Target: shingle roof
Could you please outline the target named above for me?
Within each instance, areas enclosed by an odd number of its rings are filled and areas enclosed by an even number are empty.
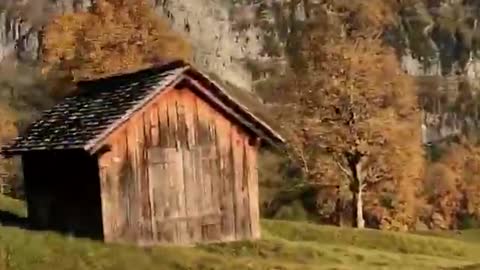
[[[181,61],[177,61],[168,65],[158,66],[132,73],[80,83],[78,85],[80,91],[73,95],[66,98],[61,102],[43,113],[41,118],[30,125],[23,136],[19,136],[10,143],[2,148],[2,153],[6,155],[16,154],[27,151],[55,149],[84,149],[97,141],[110,129],[129,117],[151,99],[171,84],[175,84],[190,67]],[[268,126],[259,120],[258,125],[269,133],[273,132]],[[247,121],[258,120],[252,115],[244,111],[248,117]],[[284,141],[280,136],[278,140]]]

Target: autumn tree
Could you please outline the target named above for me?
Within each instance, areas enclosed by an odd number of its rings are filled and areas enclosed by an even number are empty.
[[[278,96],[282,105],[280,116],[289,135],[294,157],[301,163],[308,180],[319,182],[347,182],[353,197],[352,201],[355,212],[354,226],[364,228],[364,210],[368,207],[374,208],[380,205],[389,213],[380,213],[381,219],[388,214],[392,220],[388,221],[389,227],[405,227],[395,225],[395,220],[404,225],[411,225],[415,220],[415,198],[423,170],[423,155],[420,130],[420,118],[413,80],[401,71],[394,51],[385,45],[380,37],[383,23],[387,21],[384,10],[371,14],[362,11],[353,13],[347,11],[348,16],[333,18],[327,16],[329,11],[324,15],[330,19],[317,21],[305,35],[302,54],[308,61],[308,68],[290,77],[288,85],[281,88],[283,92]],[[364,205],[364,192],[370,195],[368,199],[369,205]]]
[[[90,12],[67,14],[55,18],[46,26],[43,47],[44,70],[48,72],[54,70],[66,71],[76,80],[88,79],[136,69],[155,62],[172,59],[184,59],[189,60],[191,56],[190,46],[178,35],[173,32],[166,21],[156,15],[152,8],[143,0],[100,0],[95,2]]]
[[[43,78],[38,68],[32,65],[19,62],[13,57],[6,57],[0,64],[0,145],[7,143],[25,129],[28,123],[38,116],[40,111],[52,105],[52,100],[48,94],[48,86],[51,84]],[[18,158],[13,158],[7,159],[0,156],[0,173],[1,177],[0,181],[13,187],[14,195],[18,195],[22,186],[20,167],[20,162]]]
[[[440,159],[429,164],[427,171],[424,191],[427,204],[424,219],[431,228],[438,229],[456,229],[461,228],[463,219],[472,218],[480,222],[480,148],[465,138],[460,138],[460,142],[445,143],[439,146],[444,149]]]

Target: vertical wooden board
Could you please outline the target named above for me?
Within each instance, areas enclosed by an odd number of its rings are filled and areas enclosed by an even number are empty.
[[[235,223],[233,197],[233,189],[232,158],[231,149],[232,151],[231,142],[231,124],[224,118],[220,115],[215,115],[216,135],[215,134],[216,141],[216,146],[218,159],[217,160],[217,164],[219,171],[219,184],[220,196],[221,224],[222,237],[226,240],[231,241],[235,239]]]
[[[143,118],[142,120],[144,124],[142,128],[143,128],[143,135],[144,145],[143,150],[145,160],[146,158],[146,149],[152,145],[152,133],[151,135],[152,125],[151,116],[152,112],[150,111],[154,110],[156,114],[156,108],[157,107],[153,106],[148,107],[151,109],[147,110],[142,114]]]
[[[196,181],[195,174],[194,159],[192,150],[196,144],[195,137],[195,97],[188,89],[184,89],[180,92],[180,96],[185,109],[184,113],[185,119],[185,124],[187,140],[187,147],[183,151],[184,183],[185,187],[186,213],[186,217],[199,216],[198,200],[197,197],[199,192]],[[187,224],[188,228],[189,242],[195,242],[195,228],[198,227],[198,222],[188,218]]]
[[[176,108],[178,96],[178,92],[176,91],[172,91],[170,92],[169,92],[166,100],[167,104],[168,130],[167,129],[168,137],[168,146],[170,147],[174,147],[179,150],[180,144],[180,143],[177,136],[178,132],[177,113]]]
[[[217,153],[216,130],[216,117],[220,115],[214,110],[204,101],[199,98],[196,100],[200,122],[199,127],[200,128],[199,135],[202,147],[203,170],[204,186],[208,189],[204,189],[204,198],[206,207],[203,220],[204,226],[203,232],[205,241],[213,241],[221,239],[222,216],[220,208],[221,200],[220,195],[222,187],[220,179],[220,166]],[[221,217],[216,217],[219,213]]]
[[[250,216],[250,225],[252,238],[256,239],[260,238],[261,234],[260,220],[259,205],[258,177],[257,162],[257,148],[246,143],[246,148],[247,164],[248,172],[247,176],[248,180],[248,185]]]
[[[243,157],[244,153],[243,148],[243,142],[241,137],[236,128],[232,128],[232,148],[233,166],[233,170],[234,176],[232,180],[234,181],[234,192],[235,224],[236,238],[237,240],[244,239],[246,233],[244,225],[244,220],[246,215],[245,210],[245,205],[244,205],[242,185],[243,179]]]
[[[212,196],[212,212],[216,214],[216,215],[220,215],[219,218],[214,218],[217,222],[211,224],[209,235],[210,233],[210,240],[214,241],[221,240],[221,213],[220,200],[221,192],[220,188],[222,187],[221,183],[219,170],[218,163],[217,150],[214,144],[209,149],[209,158],[208,160],[210,168],[211,188],[212,188],[211,192]]]
[[[178,243],[184,244],[188,242],[188,238],[187,221],[185,218],[187,217],[186,210],[185,188],[184,171],[183,156],[183,152],[180,148],[176,153],[176,157],[175,168],[176,169],[175,176],[176,176],[174,180],[176,183],[177,190],[176,188],[175,192],[177,195],[178,217],[182,219],[178,221],[177,228],[177,239]]]
[[[210,192],[209,213],[215,214],[220,213],[220,192],[219,167],[217,166],[216,131],[215,120],[218,113],[209,106],[205,106],[203,114],[205,124],[207,127],[206,133],[207,139],[207,145],[204,149],[204,155],[203,153],[205,171],[209,172],[204,176],[208,177],[208,183],[206,183],[210,188],[209,194]],[[219,240],[221,229],[221,219],[210,218],[207,232],[209,241]],[[218,223],[213,223],[214,219],[218,221]]]
[[[140,201],[138,195],[140,193],[139,186],[138,167],[137,132],[136,124],[137,118],[132,118],[129,123],[127,130],[127,161],[131,164],[129,164],[131,172],[128,178],[126,179],[127,183],[126,183],[128,203],[128,213],[129,227],[128,233],[130,241],[134,241],[138,239],[140,230],[139,222],[141,219],[140,211],[141,207]]]
[[[127,132],[120,132],[116,141],[116,146],[118,147],[118,151],[116,151],[116,155],[113,159],[114,163],[118,158],[118,164],[115,165],[115,179],[119,186],[115,189],[116,193],[116,203],[117,207],[116,212],[119,218],[118,222],[117,235],[119,240],[127,240],[128,236],[129,220],[130,211],[129,210],[128,186],[127,184],[131,174],[130,167],[130,163],[128,159],[127,148]]]
[[[196,111],[195,96],[190,90],[186,89],[181,89],[180,96],[185,109],[185,123],[187,139],[187,149],[191,149],[192,147],[196,145],[195,134],[195,117]]]
[[[180,146],[177,152],[178,158],[177,174],[179,178],[178,183],[179,191],[178,189],[179,211],[179,215],[183,217],[187,217],[186,200],[186,192],[184,171],[183,156],[184,151],[182,149],[187,148],[187,142],[188,140],[186,122],[186,110],[184,102],[182,98],[182,90],[174,89],[176,90],[172,90],[176,93],[175,105],[177,118],[177,129],[176,136]],[[179,241],[182,243],[188,243],[188,227],[187,220],[183,219],[179,224]]]
[[[146,145],[151,146],[158,146],[160,141],[159,126],[159,105],[160,104],[156,103],[151,106],[151,108],[147,113],[150,119],[149,118],[150,128],[150,143]]]
[[[102,215],[103,233],[104,237],[104,241],[108,242],[112,242],[115,240],[114,235],[114,230],[113,232],[114,224],[113,225],[114,218],[114,210],[112,206],[113,202],[112,193],[112,187],[111,178],[109,177],[108,168],[107,166],[99,166],[100,184],[101,193]]]
[[[151,191],[153,199],[153,211],[154,215],[153,218],[155,222],[156,235],[154,240],[159,241],[163,241],[165,232],[164,231],[165,226],[162,222],[166,219],[165,215],[165,211],[168,203],[166,194],[168,193],[168,179],[167,172],[168,174],[167,165],[167,157],[164,156],[164,151],[160,148],[151,148],[148,150],[149,170],[149,177],[151,180],[152,185],[151,187],[152,191]]]
[[[203,197],[203,183],[202,160],[200,148],[196,147],[191,150],[193,174],[193,178],[192,180],[193,184],[192,191],[192,199],[195,205],[195,212],[191,215],[189,219],[192,225],[193,231],[193,242],[200,242],[202,239],[202,225],[200,217],[201,217],[205,208],[205,200]]]
[[[177,117],[177,130],[176,135],[179,142],[180,148],[187,148],[188,140],[188,132],[186,122],[186,110],[187,110],[184,98],[185,95],[182,93],[187,90],[185,90],[177,89],[173,91],[176,95],[175,102],[175,106]]]
[[[164,179],[166,187],[164,189],[163,196],[165,196],[166,201],[164,213],[165,218],[162,224],[163,228],[163,233],[162,237],[166,242],[173,243],[177,242],[176,235],[177,231],[176,228],[176,224],[173,220],[177,217],[175,201],[176,201],[176,195],[174,191],[175,188],[173,179],[175,171],[175,166],[169,161],[165,166]],[[169,154],[168,152],[164,153],[168,156]],[[168,158],[166,159],[171,159],[171,154]]]
[[[109,176],[109,167],[112,161],[112,150],[100,156],[97,161],[98,162],[100,187],[101,210],[102,212],[102,221],[104,240],[107,242],[111,242],[114,240],[113,233],[113,207],[112,200],[113,202],[112,194],[113,190],[111,178]]]
[[[168,111],[168,107],[167,100],[162,99],[158,104],[158,118],[159,140],[159,144],[157,145],[164,147],[169,147],[169,134]]]
[[[197,97],[195,98],[196,112],[196,137],[197,145],[208,145],[209,143],[209,134],[208,130],[209,126],[208,115],[208,104],[207,104],[201,99]]]
[[[202,217],[207,216],[214,212],[214,202],[213,204],[214,199],[212,196],[211,168],[210,163],[210,147],[206,146],[204,147],[200,147],[199,149],[201,161],[201,165],[200,163],[202,174],[201,176],[202,180],[202,207]],[[202,229],[202,238],[204,241],[208,241],[210,237],[207,230]],[[207,225],[202,220],[202,228]]]
[[[144,174],[145,188],[142,195],[145,199],[149,206],[145,205],[149,214],[145,220],[149,227],[150,231],[147,237],[149,241],[145,242],[150,242],[155,240],[156,232],[156,225],[154,217],[154,203],[152,183],[150,178],[149,169],[148,150],[153,144],[152,140],[152,136],[153,130],[157,130],[156,139],[158,141],[158,116],[156,104],[153,104],[143,115],[144,128],[143,132],[144,136],[144,144],[142,150],[142,163]],[[152,121],[152,117],[153,115],[157,116],[155,120],[156,121]],[[156,125],[155,129],[152,125]]]
[[[243,205],[245,213],[244,219],[242,220],[242,224],[243,230],[245,234],[244,237],[249,239],[251,236],[251,221],[249,197],[249,187],[248,182],[249,178],[248,155],[247,151],[248,141],[248,135],[242,132],[241,135],[241,139],[243,151],[243,168],[242,181],[242,193]]]
[[[182,158],[184,179],[185,197],[185,216],[188,217],[194,215],[197,209],[195,208],[197,207],[195,201],[193,200],[195,192],[196,192],[194,180],[194,170],[192,164],[193,160],[192,159],[191,151],[183,148],[182,153]],[[187,242],[192,242],[193,237],[194,233],[194,224],[187,219]]]
[[[181,155],[181,148],[179,136],[179,131],[178,114],[177,110],[179,99],[179,92],[175,90],[168,93],[167,106],[169,128],[168,132],[169,136],[168,140],[171,147],[175,147],[176,151],[174,152],[169,152],[172,156],[171,158],[175,160],[175,164],[169,169],[173,170],[169,174],[171,182],[172,191],[170,194],[170,199],[172,216],[176,218],[181,217],[185,209],[184,201],[183,170],[180,170],[182,160]],[[174,223],[176,228],[175,235],[175,242],[181,242],[181,235],[186,234],[186,224],[182,221],[178,221]]]
[[[209,118],[209,139],[210,145],[209,150],[210,159],[209,157],[211,172],[212,192],[212,196],[214,212],[221,213],[221,198],[222,182],[220,176],[220,172],[219,161],[220,157],[217,142],[217,130],[216,121],[217,117],[221,117],[218,112],[213,109],[210,106],[208,110]],[[217,218],[217,223],[212,224],[211,229],[211,236],[213,240],[221,240],[221,218]]]
[[[149,129],[149,121],[145,121],[147,115],[143,114],[139,118],[138,122],[135,127],[137,132],[136,136],[137,138],[136,152],[137,162],[137,171],[139,188],[139,192],[138,196],[140,205],[140,212],[141,219],[139,220],[140,224],[140,240],[143,242],[150,242],[152,237],[152,231],[151,212],[149,190],[150,190],[149,186],[147,168],[148,167],[146,157],[147,138],[150,138],[146,134],[150,134]],[[149,132],[145,132],[146,129]]]

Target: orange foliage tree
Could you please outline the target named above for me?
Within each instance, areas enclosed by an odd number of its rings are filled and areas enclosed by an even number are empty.
[[[311,181],[323,183],[341,183],[346,181],[353,197],[354,225],[363,228],[365,223],[363,212],[367,209],[377,214],[379,220],[383,220],[383,226],[395,229],[405,229],[416,221],[416,198],[422,177],[424,163],[420,129],[421,123],[413,79],[402,72],[393,49],[385,46],[379,36],[380,30],[376,31],[381,23],[388,20],[379,17],[386,13],[380,11],[372,14],[362,12],[350,13],[346,18],[317,21],[305,36],[303,54],[308,63],[308,68],[299,72],[291,78],[279,96],[282,107],[279,114],[288,133],[295,158],[301,163],[305,173]]]
[[[46,27],[43,48],[44,72],[55,70],[67,71],[76,80],[89,79],[137,69],[143,66],[159,61],[173,59],[184,59],[189,60],[191,56],[190,46],[178,35],[173,32],[166,21],[156,15],[153,9],[143,0],[97,0],[93,6],[91,12],[66,14],[53,19]]]
[[[462,139],[459,143],[454,143],[448,146],[440,159],[429,166],[427,172],[425,184],[425,195],[427,202],[427,212],[426,220],[431,228],[442,229],[456,229],[462,226],[461,222],[465,218],[471,217],[480,222],[480,148],[466,140]]]

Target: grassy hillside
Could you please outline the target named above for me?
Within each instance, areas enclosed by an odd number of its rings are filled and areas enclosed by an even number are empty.
[[[480,269],[480,244],[473,241],[469,242],[449,237],[445,235],[441,237],[391,233],[371,230],[362,231],[301,223],[263,220],[263,240],[250,243],[246,242],[185,248],[173,247],[161,247],[146,249],[116,245],[107,245],[87,240],[77,239],[52,233],[33,232],[13,227],[0,227],[0,270],[15,269],[29,270],[72,269],[127,269],[200,270],[263,269],[267,270],[356,269]],[[22,203],[8,199],[0,199],[0,208],[6,207],[21,214]],[[475,234],[478,240],[478,232],[470,231],[472,238]]]

